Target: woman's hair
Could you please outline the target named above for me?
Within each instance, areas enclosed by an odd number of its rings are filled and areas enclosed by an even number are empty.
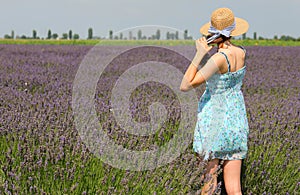
[[[231,35],[230,37],[227,37],[221,34],[220,36],[210,43],[208,44],[217,44],[224,43],[226,41],[231,39]],[[211,37],[212,36],[214,35],[212,34],[211,34],[207,36],[207,39]]]

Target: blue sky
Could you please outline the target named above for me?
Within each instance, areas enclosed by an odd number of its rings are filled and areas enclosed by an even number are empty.
[[[182,30],[188,29],[190,34],[195,38],[200,36],[199,31],[200,26],[209,21],[211,12],[217,8],[222,7],[228,7],[233,10],[236,16],[249,20],[250,28],[246,36],[253,37],[253,32],[257,32],[258,36],[273,38],[274,35],[289,35],[296,38],[300,37],[300,23],[298,14],[300,5],[300,0],[258,0],[244,1],[222,0],[138,0],[53,0],[49,1],[43,0],[0,0],[1,4],[0,19],[1,26],[0,31],[0,38],[14,30],[16,35],[23,35],[31,36],[34,28],[40,37],[46,37],[48,29],[60,35],[67,32],[71,29],[74,33],[78,33],[81,38],[86,38],[88,33],[88,28],[92,26],[95,36],[107,37],[109,29],[115,32],[128,28],[145,25],[159,25],[166,26]]]

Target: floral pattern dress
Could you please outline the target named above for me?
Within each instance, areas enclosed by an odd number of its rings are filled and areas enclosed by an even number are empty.
[[[243,159],[246,157],[248,148],[247,144],[249,129],[244,99],[241,89],[242,83],[246,70],[246,65],[234,72],[230,72],[230,63],[225,53],[220,52],[225,56],[228,64],[228,72],[223,74],[216,73],[209,78],[206,82],[206,89],[198,103],[198,108],[197,121],[194,133],[193,151],[194,151],[204,157],[204,160],[212,159],[216,158],[226,160],[232,160]]]

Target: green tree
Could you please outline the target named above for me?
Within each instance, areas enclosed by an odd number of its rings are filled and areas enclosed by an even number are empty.
[[[291,36],[287,36],[289,41],[296,41],[296,39],[295,38]]]
[[[119,36],[122,41],[123,38],[123,33],[120,33],[120,36]]]
[[[161,34],[160,30],[158,29],[156,32],[156,39],[159,40],[160,40]]]
[[[245,32],[242,36],[242,39],[245,40],[246,40],[246,34]]]
[[[63,33],[62,35],[62,39],[68,39],[68,34],[67,33]]]
[[[68,37],[70,40],[74,37],[73,36],[72,30],[69,30]]]
[[[140,40],[142,39],[142,31],[140,30],[138,30],[137,36],[139,41]]]
[[[73,39],[77,40],[78,39],[80,38],[78,34],[74,34]]]
[[[53,39],[57,39],[58,38],[58,34],[56,33],[55,32],[52,36]]]
[[[188,39],[188,30],[185,30],[184,33],[184,38],[185,40]]]
[[[11,39],[14,39],[15,38],[15,34],[13,29],[11,32]]]
[[[166,39],[169,40],[170,38],[170,32],[167,32],[166,35]]]
[[[258,39],[257,38],[257,34],[258,33],[254,32],[253,37],[254,40]]]
[[[52,37],[52,33],[50,29],[49,28],[47,35],[47,39],[51,39]]]
[[[37,38],[37,34],[36,30],[33,30],[32,38],[35,39]]]
[[[109,39],[111,39],[112,41],[113,37],[113,31],[111,29],[109,32]]]
[[[11,39],[11,36],[7,34],[5,34],[4,37],[6,39]]]
[[[90,28],[88,30],[88,39],[93,39],[93,30],[94,29]]]
[[[175,38],[175,33],[172,33],[171,36],[172,40],[176,39]]]
[[[175,33],[175,39],[178,40],[179,38],[179,32],[177,30]]]
[[[273,39],[276,40],[278,40],[278,36],[276,34]]]

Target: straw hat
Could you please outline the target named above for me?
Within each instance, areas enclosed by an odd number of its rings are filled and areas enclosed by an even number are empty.
[[[234,16],[233,12],[228,8],[219,8],[212,13],[211,18],[211,22],[209,22],[204,25],[200,28],[200,32],[204,35],[206,36],[209,34],[208,29],[210,28],[210,24],[211,25],[218,30],[222,30],[226,28],[227,27],[231,26],[234,22],[235,20],[236,25],[235,29],[232,31],[231,32],[230,36],[236,36],[241,35],[248,31],[249,25],[247,21],[241,18],[235,17]]]

